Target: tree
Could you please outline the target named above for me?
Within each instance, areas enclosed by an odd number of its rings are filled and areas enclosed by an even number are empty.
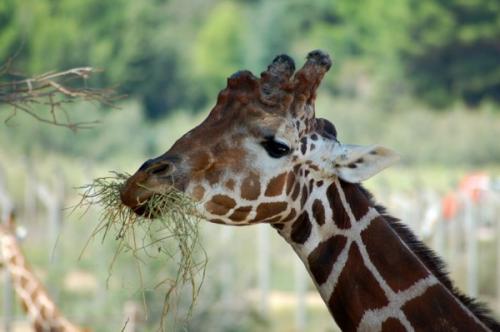
[[[462,99],[468,106],[475,106],[483,100],[488,98],[500,102],[500,2],[493,0],[412,0],[411,5],[411,11],[414,16],[410,29],[410,38],[403,52],[403,60],[405,64],[407,74],[414,88],[414,93],[435,107],[445,107],[457,99]]]

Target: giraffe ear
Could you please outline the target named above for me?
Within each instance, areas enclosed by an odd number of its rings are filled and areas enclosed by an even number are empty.
[[[384,169],[396,163],[399,159],[399,154],[387,148],[376,145],[369,146],[347,145],[341,145],[339,148],[340,150],[335,159],[334,165],[337,175],[342,179],[348,182],[354,183],[358,183],[367,179],[378,173]]]

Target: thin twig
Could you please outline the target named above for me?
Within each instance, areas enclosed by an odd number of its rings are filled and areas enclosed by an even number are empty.
[[[19,111],[28,115],[43,123],[69,128],[73,131],[90,128],[98,123],[98,121],[72,121],[68,113],[63,106],[78,101],[85,101],[115,108],[113,102],[124,96],[116,95],[113,89],[94,89],[86,87],[86,81],[94,74],[103,70],[90,67],[78,67],[59,72],[47,72],[43,74],[27,78],[17,74],[11,70],[14,57],[10,57],[4,64],[0,65],[0,104],[8,105],[13,110],[4,122],[10,121]],[[71,83],[71,87],[67,84],[75,80],[83,80],[83,87],[74,87],[80,84]],[[21,76],[21,79],[10,79],[14,76]]]

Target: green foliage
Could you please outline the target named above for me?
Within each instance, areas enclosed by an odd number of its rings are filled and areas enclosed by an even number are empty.
[[[5,0],[0,3],[0,59],[6,59],[11,56],[16,52],[15,48],[16,44],[20,39],[20,34],[16,26],[17,17],[15,16],[16,0]]]
[[[456,0],[442,0],[438,1],[424,0],[416,0],[411,3],[412,12],[415,18],[411,21],[409,33],[412,38],[404,48],[403,59],[416,94],[423,97],[432,105],[438,107],[448,106],[455,100],[460,99],[464,101],[470,106],[477,106],[479,102],[487,98],[500,102],[500,49],[497,44],[500,39],[500,2],[493,0],[474,0],[470,1]]]
[[[212,9],[206,20],[205,24],[199,30],[198,35],[193,46],[193,68],[197,79],[202,80],[200,86],[205,97],[216,96],[217,92],[225,85],[225,78],[242,68],[245,48],[244,41],[241,37],[246,33],[246,22],[244,17],[241,12],[244,8],[237,4],[229,2],[223,2]]]

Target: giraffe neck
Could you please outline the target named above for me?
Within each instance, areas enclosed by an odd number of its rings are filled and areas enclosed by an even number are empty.
[[[85,330],[74,325],[61,315],[57,307],[48,294],[44,287],[29,266],[19,246],[15,235],[3,228],[0,232],[0,253],[5,267],[10,274],[14,288],[24,308],[33,324],[35,331],[76,332]]]
[[[312,192],[305,205],[305,212],[295,220],[278,231],[290,243],[307,268],[328,308],[341,329],[347,331],[448,330],[488,331],[488,327],[463,304],[464,297],[460,300],[452,289],[451,283],[444,273],[439,271],[439,263],[427,262],[416,254],[393,227],[390,220],[375,207],[360,186],[336,180]],[[410,240],[417,241],[411,234]],[[494,322],[489,322],[495,327]]]

